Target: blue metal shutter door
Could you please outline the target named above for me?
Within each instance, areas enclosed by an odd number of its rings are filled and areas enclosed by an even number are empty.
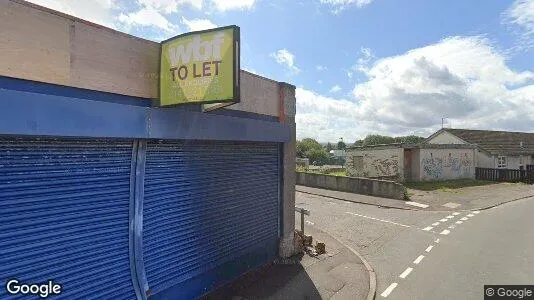
[[[148,282],[155,299],[180,299],[196,297],[250,269],[276,258],[279,235],[280,195],[279,145],[275,143],[223,142],[182,142],[148,141],[144,189],[143,226],[143,248],[145,268]]]
[[[0,299],[9,298],[4,287],[9,278],[16,278],[24,283],[41,283],[51,279],[63,286],[63,293],[57,299],[135,299],[129,260],[129,231],[130,181],[133,141],[0,138],[0,280],[4,286],[0,291]]]

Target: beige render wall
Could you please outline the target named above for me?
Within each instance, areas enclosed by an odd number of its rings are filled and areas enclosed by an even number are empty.
[[[0,76],[4,76],[60,85],[151,99],[158,99],[159,82],[160,44],[133,36],[21,0],[1,0],[0,8]],[[283,117],[283,104],[280,85],[275,81],[241,70],[241,102],[226,108],[279,117]]]
[[[280,97],[285,96],[280,94],[280,86],[278,82],[245,71],[241,71],[240,76],[240,83],[241,102],[228,106],[227,109],[243,111],[273,116],[278,116],[280,113]]]
[[[474,179],[475,177],[475,164],[474,149],[420,149],[420,181],[427,181],[461,179],[465,178]]]
[[[447,132],[443,131],[427,142],[427,143],[434,144],[466,144],[465,142],[453,135]]]
[[[475,150],[476,163],[475,167],[486,168],[496,168],[495,160],[493,156],[490,155],[483,151],[477,150]]]
[[[522,159],[523,160],[523,164],[519,163],[521,162],[520,156],[519,155],[515,155],[513,156],[507,156],[507,164],[506,168],[509,169],[520,169],[520,166],[524,166],[525,167],[527,163],[528,165],[529,159],[529,157],[524,155]],[[495,156],[495,159],[497,165],[497,156]]]
[[[391,148],[389,149],[368,149],[364,150],[356,149],[349,150],[347,162],[347,171],[351,177],[360,177],[390,179],[401,181],[404,181],[404,154],[402,148]]]

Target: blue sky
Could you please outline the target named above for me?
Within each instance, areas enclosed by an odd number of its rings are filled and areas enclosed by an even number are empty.
[[[499,1],[473,0],[430,1],[424,0],[140,0],[132,1],[112,0],[74,1],[70,0],[31,0],[36,3],[151,40],[159,41],[184,32],[234,24],[241,27],[242,51],[242,68],[276,80],[288,82],[297,86],[297,138],[312,137],[322,141],[336,141],[341,137],[350,143],[369,134],[406,135],[411,134],[428,135],[439,128],[443,116],[448,126],[500,130],[534,131],[534,0]]]

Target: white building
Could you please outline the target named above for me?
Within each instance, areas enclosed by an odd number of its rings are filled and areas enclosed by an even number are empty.
[[[476,167],[491,168],[522,169],[530,164],[534,164],[534,133],[497,131],[458,129],[445,128],[440,130],[428,137],[425,143],[430,144],[459,144],[476,146],[475,159]]]
[[[347,154],[345,150],[330,150],[329,154],[336,158],[346,158]]]
[[[431,181],[457,179],[475,179],[475,173],[474,159],[475,153],[475,147],[468,144],[391,144],[387,145],[378,145],[363,147],[354,147],[349,149],[346,167],[347,171],[351,176],[390,180],[401,182]]]

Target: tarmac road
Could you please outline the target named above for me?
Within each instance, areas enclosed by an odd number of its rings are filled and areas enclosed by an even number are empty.
[[[534,198],[528,198],[501,205],[487,210],[438,212],[426,211],[410,211],[395,209],[386,209],[373,206],[347,202],[319,196],[297,193],[296,205],[311,210],[311,215],[306,221],[307,226],[314,226],[332,234],[348,245],[361,253],[370,263],[377,275],[377,299],[484,299],[484,284],[534,284]]]

